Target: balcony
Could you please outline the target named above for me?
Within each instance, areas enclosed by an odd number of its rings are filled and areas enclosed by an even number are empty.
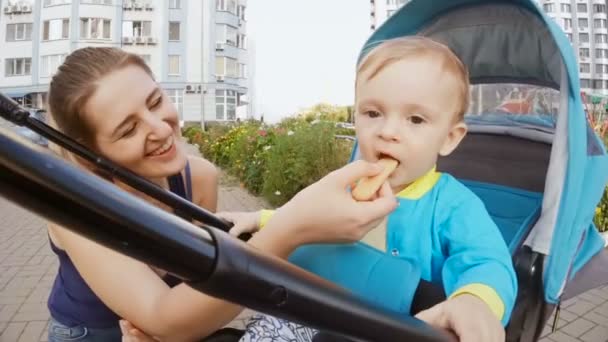
[[[13,5],[8,5],[3,8],[3,11],[5,15],[15,15],[32,13],[32,6],[29,4],[15,4]]]

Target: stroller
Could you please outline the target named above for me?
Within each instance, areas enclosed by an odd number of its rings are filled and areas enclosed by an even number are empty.
[[[481,198],[500,230],[512,254],[518,276],[519,294],[507,332],[507,341],[534,341],[538,338],[550,314],[561,301],[608,282],[608,253],[604,248],[604,242],[592,223],[593,213],[608,180],[608,156],[602,142],[594,133],[586,119],[579,88],[578,68],[574,52],[568,39],[557,24],[547,17],[534,0],[493,1],[470,0],[413,0],[405,5],[382,25],[364,45],[360,58],[384,40],[409,35],[422,35],[441,42],[450,47],[468,68],[472,86],[472,106],[466,119],[470,132],[452,155],[439,160],[438,170],[448,172],[458,178]],[[535,96],[527,102],[526,113],[505,111],[500,89],[510,94],[526,89]],[[356,147],[352,158],[358,158]]]
[[[473,114],[466,116],[470,132],[454,154],[439,161],[438,168],[459,178],[481,198],[500,229],[511,251],[518,276],[519,288],[517,300],[507,331],[507,341],[536,341],[551,312],[562,300],[608,282],[608,254],[603,248],[603,240],[592,225],[593,213],[608,178],[608,154],[586,121],[580,95],[576,61],[568,39],[532,0],[491,1],[471,0],[413,0],[397,12],[374,33],[363,47],[361,57],[383,40],[408,35],[424,35],[447,44],[468,67],[472,84],[483,85],[473,91]],[[262,254],[226,234],[230,224],[94,154],[81,145],[33,118],[10,99],[0,95],[0,115],[16,124],[27,127],[92,162],[105,171],[174,208],[184,220],[164,212],[92,175],[86,174],[43,149],[0,129],[0,194],[28,209],[120,252],[169,271],[200,291],[267,313],[319,329],[323,341],[386,341],[390,340],[447,341],[449,336],[409,317],[335,287],[291,264]],[[501,95],[512,83],[521,88],[536,86],[534,93],[543,94],[526,114],[498,110]],[[421,296],[429,307],[441,296]],[[359,157],[356,145],[351,159]]]

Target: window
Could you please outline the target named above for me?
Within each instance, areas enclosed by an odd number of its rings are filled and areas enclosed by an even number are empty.
[[[581,28],[588,28],[589,24],[588,19],[584,18],[579,18],[578,21],[578,27]]]
[[[151,36],[151,21],[123,21],[123,37],[147,37]]]
[[[588,63],[581,63],[580,66],[580,72],[583,73],[589,73],[590,71],[590,64]]]
[[[543,7],[544,11],[548,13],[554,12],[555,10],[554,4],[544,4]]]
[[[238,77],[241,78],[247,78],[247,65],[243,63],[238,63]]]
[[[566,35],[568,39],[570,42],[571,43],[572,43],[573,37],[571,33],[566,33]]]
[[[580,84],[581,88],[589,88],[590,86],[590,80],[588,79],[580,79]]]
[[[59,54],[55,55],[51,55],[41,56],[41,60],[40,71],[42,77],[50,77],[54,75],[58,68],[63,62],[66,56],[65,54]]]
[[[227,11],[232,13],[236,15],[237,13],[237,4],[236,0],[216,0],[216,9],[219,11]]]
[[[608,49],[596,49],[596,58],[608,58]]]
[[[233,46],[237,46],[237,42],[238,30],[234,27],[228,25],[222,24],[218,24],[216,27],[217,42],[221,43],[225,43]]]
[[[169,75],[177,76],[180,75],[180,56],[178,55],[169,55]]]
[[[180,89],[167,89],[166,92],[168,97],[171,101],[175,107],[181,118],[183,103],[183,91]]]
[[[169,41],[179,41],[180,39],[180,22],[169,22]]]
[[[238,77],[237,60],[232,58],[226,57],[216,57],[216,66],[215,75],[222,75],[228,77]]]
[[[216,89],[216,120],[229,120],[234,121],[236,117],[236,91],[230,90]]]
[[[56,19],[44,21],[43,26],[43,40],[46,41],[50,40],[67,39],[69,38],[69,19]]]
[[[181,7],[181,0],[170,0],[169,3],[169,8],[172,9],[180,9]]]
[[[588,58],[590,56],[589,53],[589,48],[580,48],[579,51],[579,55],[580,57],[584,57]]]
[[[594,19],[594,28],[605,28],[607,27],[606,22],[607,24],[607,20],[605,19]]]
[[[112,0],[81,0],[80,2],[84,4],[97,4],[108,5],[112,5]]]
[[[596,64],[595,68],[595,72],[598,74],[604,74],[608,72],[608,65],[602,64]]]
[[[567,18],[564,18],[563,21],[564,29],[566,30],[570,30],[572,27],[572,20]]]
[[[587,9],[587,4],[579,4],[581,3],[577,4],[577,12],[582,13],[586,13],[588,8]]]
[[[31,75],[31,58],[9,58],[5,60],[5,77],[16,76],[24,76]]]
[[[44,0],[44,4],[43,2],[44,7],[46,7],[55,5],[70,4],[71,2],[71,0]]]
[[[594,13],[606,13],[606,5],[604,4],[595,4],[593,5]]]
[[[107,19],[97,18],[80,18],[80,39],[111,39],[111,20]]]
[[[579,36],[579,41],[582,43],[588,43],[589,41],[589,34],[587,33],[580,33]]]
[[[246,38],[245,34],[238,34],[237,37],[237,46],[238,48],[247,49]]]
[[[604,81],[602,80],[594,80],[593,83],[593,88],[596,89],[602,89],[602,88]]]
[[[595,43],[600,44],[608,43],[608,35],[606,34],[595,34]]]
[[[6,38],[6,42],[23,41],[31,41],[32,27],[32,23],[20,23],[16,24],[7,24]]]
[[[246,20],[246,7],[243,5],[238,5],[237,8],[237,15],[240,19],[245,20]]]
[[[387,18],[392,16],[396,11],[397,10],[387,10]]]
[[[570,13],[571,11],[571,5],[569,4],[561,4],[560,6],[561,12]]]

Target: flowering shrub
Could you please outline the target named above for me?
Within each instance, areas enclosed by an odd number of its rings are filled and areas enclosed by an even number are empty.
[[[204,132],[199,128],[186,128],[183,133],[190,143],[197,144],[205,157],[238,178],[245,187],[255,195],[261,194],[273,205],[282,205],[299,191],[322,177],[331,171],[344,165],[347,161],[352,147],[352,143],[334,139],[337,130],[331,122],[308,121],[304,118],[289,118],[276,125],[268,126],[255,122],[247,122],[233,127],[215,126]]]

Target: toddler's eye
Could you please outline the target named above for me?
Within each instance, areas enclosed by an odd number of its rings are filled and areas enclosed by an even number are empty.
[[[424,123],[424,119],[422,117],[418,116],[412,116],[411,118],[410,116],[410,120],[413,124],[417,124],[416,125]]]
[[[381,115],[378,111],[370,110],[371,111],[367,111],[363,114],[369,116],[371,118],[375,118],[380,116]]]

